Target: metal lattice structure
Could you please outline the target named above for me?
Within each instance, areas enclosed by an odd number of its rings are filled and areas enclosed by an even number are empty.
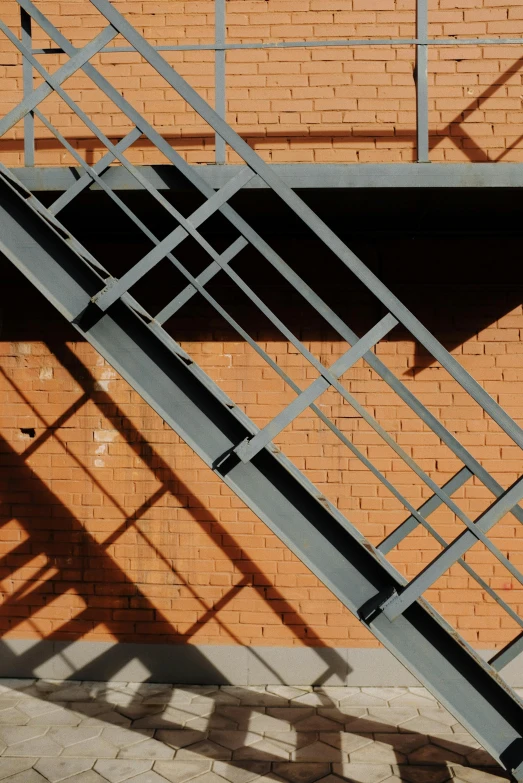
[[[523,523],[523,476],[505,490],[442,423],[377,356],[373,348],[400,323],[515,444],[523,449],[523,431],[387,287],[217,114],[107,0],[91,0],[109,24],[83,49],[76,49],[29,0],[17,2],[70,58],[51,75],[28,48],[2,23],[1,30],[44,81],[0,121],[0,136],[33,112],[75,158],[85,173],[47,209],[6,168],[0,166],[1,251],[57,308],[227,484],[382,642],[518,780],[523,780],[523,706],[498,673],[523,650],[523,632],[487,663],[423,600],[423,593],[457,562],[521,629],[523,620],[463,558],[478,541],[523,585],[523,575],[487,535],[507,512]],[[246,164],[231,181],[215,193],[89,61],[119,34],[137,51]],[[272,442],[278,434],[308,408],[407,510],[409,517],[375,549]],[[162,327],[198,293],[296,393],[295,400],[259,429]],[[323,245],[326,252],[368,290],[384,314],[361,338],[231,205],[230,200],[253,178],[258,176]],[[424,471],[344,385],[341,377],[361,358],[462,462],[461,470],[441,487]],[[92,183],[96,183],[154,246],[117,280],[56,218],[59,212]],[[313,307],[350,348],[331,366],[326,368],[244,279],[240,254],[248,245],[258,253],[260,268],[273,268],[300,297]],[[318,406],[318,397],[329,388],[335,390],[433,493],[430,499],[417,509]],[[227,278],[313,368],[318,377],[302,390],[214,296],[208,285],[218,274]],[[143,133],[205,199],[190,216],[185,216],[162,195],[124,155],[127,148]],[[121,141],[113,144],[61,85],[80,68],[136,127]],[[160,240],[103,179],[103,172],[117,160],[177,226]],[[38,107],[53,90],[107,148],[106,156],[90,167]],[[436,539],[442,550],[410,583],[398,573],[385,556],[420,524]],[[185,279],[185,286],[158,312],[150,314],[135,293],[136,286],[166,258]],[[472,520],[451,496],[473,476],[495,497],[487,509]],[[225,250],[217,251],[200,230],[206,221],[219,212],[237,236]],[[462,533],[448,544],[429,521],[430,513],[445,505],[462,524]],[[208,255],[208,266],[196,276],[173,253],[188,238]]]

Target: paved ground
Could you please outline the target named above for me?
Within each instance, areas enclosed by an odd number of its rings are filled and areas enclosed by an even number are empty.
[[[108,783],[183,783],[190,780],[200,783],[268,783],[275,780],[284,783],[341,783],[345,780],[360,783],[443,783],[453,777],[458,783],[502,783],[503,772],[460,725],[423,688],[287,687],[175,687],[161,684],[66,682],[36,680],[0,680],[0,782],[5,783]]]

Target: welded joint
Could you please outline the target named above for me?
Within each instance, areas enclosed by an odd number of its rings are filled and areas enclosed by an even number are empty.
[[[361,621],[367,624],[371,624],[377,616],[383,613],[386,608],[398,598],[398,593],[395,586],[390,586],[383,589],[362,605],[358,611],[358,615]]]

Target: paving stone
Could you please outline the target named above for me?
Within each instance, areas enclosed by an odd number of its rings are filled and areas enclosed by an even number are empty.
[[[259,741],[264,738],[260,734],[248,731],[216,730],[212,730],[209,735],[210,740],[222,746],[231,750],[235,750],[241,747],[251,745]]]
[[[107,783],[106,779],[102,777],[96,772],[92,769],[86,771],[67,779],[67,783]]]
[[[447,734],[439,736],[435,734],[431,735],[430,739],[431,743],[448,749],[459,754],[465,754],[471,750],[469,749],[476,749],[482,747],[473,736],[463,731],[459,733]]]
[[[64,756],[99,758],[115,758],[119,749],[114,746],[98,736],[93,738],[77,743],[70,747],[66,747],[63,752]]]
[[[323,742],[344,753],[348,753],[352,751],[365,746],[373,741],[371,734],[367,736],[363,735],[353,734],[349,732],[321,732],[319,735],[319,739]]]
[[[4,752],[4,756],[51,757],[56,757],[62,752],[63,746],[54,741],[49,736],[46,735],[10,745]]]
[[[191,702],[182,706],[183,711],[191,715],[203,717],[207,716],[212,714],[214,710],[214,704],[211,702],[207,703],[203,702]],[[171,707],[169,704],[169,710]]]
[[[347,714],[340,711],[339,707],[321,707],[316,710],[318,715],[341,724],[342,727],[347,721]],[[366,708],[358,708],[359,717],[366,714]]]
[[[356,687],[338,686],[322,686],[321,691],[333,701],[341,702],[360,692],[360,688]]]
[[[181,728],[195,717],[189,713],[174,709],[168,708],[157,714],[151,714],[133,721],[132,727],[137,729],[140,728],[150,728],[154,729],[165,728],[177,729]]]
[[[231,764],[221,761],[215,761],[213,764],[213,771],[230,781],[230,783],[249,783],[253,780],[269,773],[271,766],[270,762],[249,762],[247,761],[241,762],[241,766],[238,764]]]
[[[68,759],[62,758],[48,758],[40,759],[35,765],[35,769],[43,775],[52,783],[58,783],[75,775],[90,769],[93,765],[94,759],[78,759],[72,758]]]
[[[238,726],[247,725],[253,716],[253,711],[250,707],[225,705],[218,705],[213,716],[222,716],[229,720],[234,721]]]
[[[12,745],[16,743],[43,736],[47,731],[47,727],[12,726],[10,727],[4,726],[0,728],[0,739],[7,745]]]
[[[155,739],[166,744],[172,748],[179,749],[199,742],[207,738],[200,733],[202,732],[182,729],[176,730],[162,729],[155,732]]]
[[[142,704],[131,704],[129,705],[117,705],[117,713],[132,721],[134,721],[147,716],[160,714],[165,710],[165,705],[161,704],[154,704],[150,705]]]
[[[423,716],[418,716],[420,717],[413,718],[401,724],[401,729],[404,731],[411,731],[429,735],[436,734],[441,734],[445,733],[452,734],[452,728],[444,724]]]
[[[131,726],[131,720],[115,710],[109,710],[111,711],[100,713],[99,715],[83,719],[80,724],[82,727],[91,726],[98,726],[103,727],[109,724],[120,726],[124,728],[127,728]]]
[[[145,739],[152,738],[153,734],[153,730],[149,730],[133,731],[135,730],[119,727],[109,727],[102,730],[101,738],[118,748],[122,748],[136,744],[144,741]]]
[[[370,720],[378,720],[386,724],[395,726],[403,724],[407,720],[417,717],[418,715],[417,709],[410,706],[396,707],[386,706],[388,707],[370,707],[368,711]],[[429,718],[433,716],[425,716]]]
[[[493,767],[497,766],[497,762],[487,751],[482,748],[478,748],[471,751],[466,754],[466,759],[469,765],[473,766],[482,767]]]
[[[407,687],[370,687],[366,686],[361,689],[365,694],[389,701],[393,700],[401,696],[406,696],[409,692]]]
[[[268,707],[266,711],[267,715],[294,724],[302,720],[315,714],[315,708],[306,706],[294,706],[294,702],[291,706]]]
[[[132,759],[136,758],[141,759],[168,760],[173,758],[175,751],[166,745],[153,739],[148,739],[143,742],[130,746],[124,748],[118,752],[118,758]]]
[[[422,695],[418,695],[411,693],[407,693],[397,697],[390,704],[395,707],[411,706],[420,709],[429,709],[436,706],[434,699],[426,697]]]
[[[83,722],[83,716],[70,710],[60,708],[53,710],[52,714],[46,713],[34,717],[29,720],[27,726],[41,726],[46,727],[50,725],[55,726],[77,726]]]
[[[420,715],[441,723],[451,726],[456,724],[456,718],[443,708],[439,707],[429,707],[427,708],[420,708]]]
[[[382,743],[390,745],[396,750],[402,753],[407,754],[411,753],[419,748],[423,747],[429,743],[429,738],[425,735],[410,733],[376,733],[374,735],[374,739]]]
[[[48,697],[50,701],[65,701],[63,702],[81,701],[89,698],[88,691],[79,685],[75,686],[71,685],[72,686],[60,689],[53,692],[49,693]]]
[[[94,717],[108,711],[109,707],[102,699],[100,702],[92,701],[83,701],[66,703],[62,704],[62,707],[66,707],[80,714],[85,717]]]
[[[23,699],[18,702],[18,709],[27,714],[30,718],[44,714],[48,714],[59,710],[59,706],[53,703],[41,700],[42,699],[29,698],[31,699]]]
[[[283,731],[291,729],[291,723],[287,720],[274,717],[270,715],[260,714],[262,715],[254,715],[248,723],[248,729],[254,732],[261,733],[267,731]],[[310,719],[314,719],[315,716],[310,716]],[[294,724],[297,728],[300,723]]]
[[[111,783],[120,783],[151,769],[153,764],[153,760],[138,760],[104,759],[102,760],[97,760],[94,766],[95,771],[99,773]]]
[[[277,761],[283,759],[289,760],[290,756],[290,748],[282,745],[275,741],[265,739],[248,747],[243,747],[233,752],[233,759],[243,761],[243,760],[264,761]]]
[[[0,712],[10,709],[15,708],[18,704],[24,702],[21,699],[5,698],[4,699],[0,698]]]
[[[185,728],[205,732],[212,729],[223,730],[229,729],[234,730],[238,728],[238,724],[234,721],[221,715],[215,714],[206,717],[202,717],[194,718],[185,724]],[[247,728],[248,723],[244,723],[244,727]]]
[[[409,763],[417,765],[433,764],[440,765],[447,763],[456,763],[460,764],[465,761],[464,757],[446,748],[439,746],[429,744],[420,748],[408,756]]]
[[[4,757],[0,759],[0,781],[11,776],[29,769],[36,763],[38,759],[34,757],[24,758],[10,758]]]
[[[382,706],[382,707],[387,706],[387,702],[385,698],[381,698],[371,693],[366,693],[362,692],[353,695],[346,700],[342,700],[344,704],[349,704],[353,706],[363,706],[367,707]]]
[[[315,707],[332,707],[333,705],[332,701],[327,694],[316,691],[297,696],[292,701],[292,705],[301,705]]]
[[[290,700],[298,697],[303,695],[307,692],[307,688],[293,687],[295,686],[273,685],[267,686],[267,691],[274,694],[278,696],[282,699]]]
[[[439,767],[435,766],[393,765],[393,772],[403,780],[409,783],[443,783],[451,777],[450,769],[445,765]]]
[[[52,727],[49,731],[48,736],[56,742],[64,747],[72,746],[80,742],[98,737],[101,733],[102,729],[98,727]]]
[[[4,783],[49,783],[40,773],[33,769],[26,769],[11,776],[3,779]]]
[[[250,706],[277,706],[281,704],[281,700],[279,696],[275,694],[266,691],[264,687],[248,687],[250,688],[235,686],[222,686],[221,691],[238,699],[241,705]]]
[[[489,768],[473,768],[457,765],[452,765],[452,770],[455,779],[469,783],[505,783],[506,779],[510,779],[510,775],[498,766]]]
[[[204,740],[176,751],[176,758],[181,759],[199,757],[201,756],[215,759],[224,760],[231,758],[231,751],[209,740]]]
[[[391,766],[386,764],[369,764],[346,762],[334,763],[332,767],[334,774],[357,783],[380,783],[387,778],[391,776]]]
[[[212,761],[208,760],[184,760],[182,761],[158,761],[154,762],[154,770],[166,779],[170,783],[183,783],[199,776],[210,770]],[[225,762],[213,762],[216,764],[222,764]]]
[[[276,731],[263,732],[265,737],[276,741],[291,750],[298,750],[298,749],[312,744],[318,740],[320,736],[318,732],[297,732],[293,730],[284,732]]]
[[[294,726],[297,732],[306,731],[331,731],[339,728],[339,724],[320,715],[313,715],[295,723]]]
[[[282,762],[275,764],[273,768],[275,773],[291,783],[312,783],[326,776],[330,771],[329,764],[325,763]]]
[[[318,741],[296,750],[292,752],[291,757],[294,760],[298,762],[304,761],[311,762],[311,761],[326,762],[336,761],[337,762],[341,760],[341,754],[340,750],[328,744]]]
[[[350,762],[369,763],[400,764],[406,761],[406,756],[394,749],[391,745],[375,741],[362,747],[350,752]]]
[[[219,777],[215,772],[209,771],[202,774],[198,779],[197,777],[198,783],[223,783],[223,778]],[[133,780],[132,783],[136,783]]]
[[[12,708],[7,710],[0,712],[0,725],[6,725],[11,726],[15,725],[20,726],[26,725],[29,721],[29,716],[17,708]]]

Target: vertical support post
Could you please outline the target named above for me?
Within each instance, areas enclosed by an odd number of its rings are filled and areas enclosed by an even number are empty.
[[[30,112],[24,116],[24,166],[34,166],[35,162],[35,145],[34,122],[34,113]],[[23,45],[32,52],[32,33],[31,26],[32,22],[31,17],[25,10],[21,8],[21,40]],[[33,69],[31,64],[24,56],[23,61],[23,97],[26,98],[33,90]]]
[[[226,92],[225,88],[226,68],[225,35],[226,35],[225,4],[226,0],[215,0],[215,109],[217,113],[222,119],[225,119],[226,111]],[[224,164],[226,155],[226,147],[224,139],[217,132],[215,135],[215,164]]]
[[[416,123],[417,145],[417,163],[423,163],[430,162],[429,155],[428,100],[428,0],[416,0],[416,35],[417,39],[416,50]]]

